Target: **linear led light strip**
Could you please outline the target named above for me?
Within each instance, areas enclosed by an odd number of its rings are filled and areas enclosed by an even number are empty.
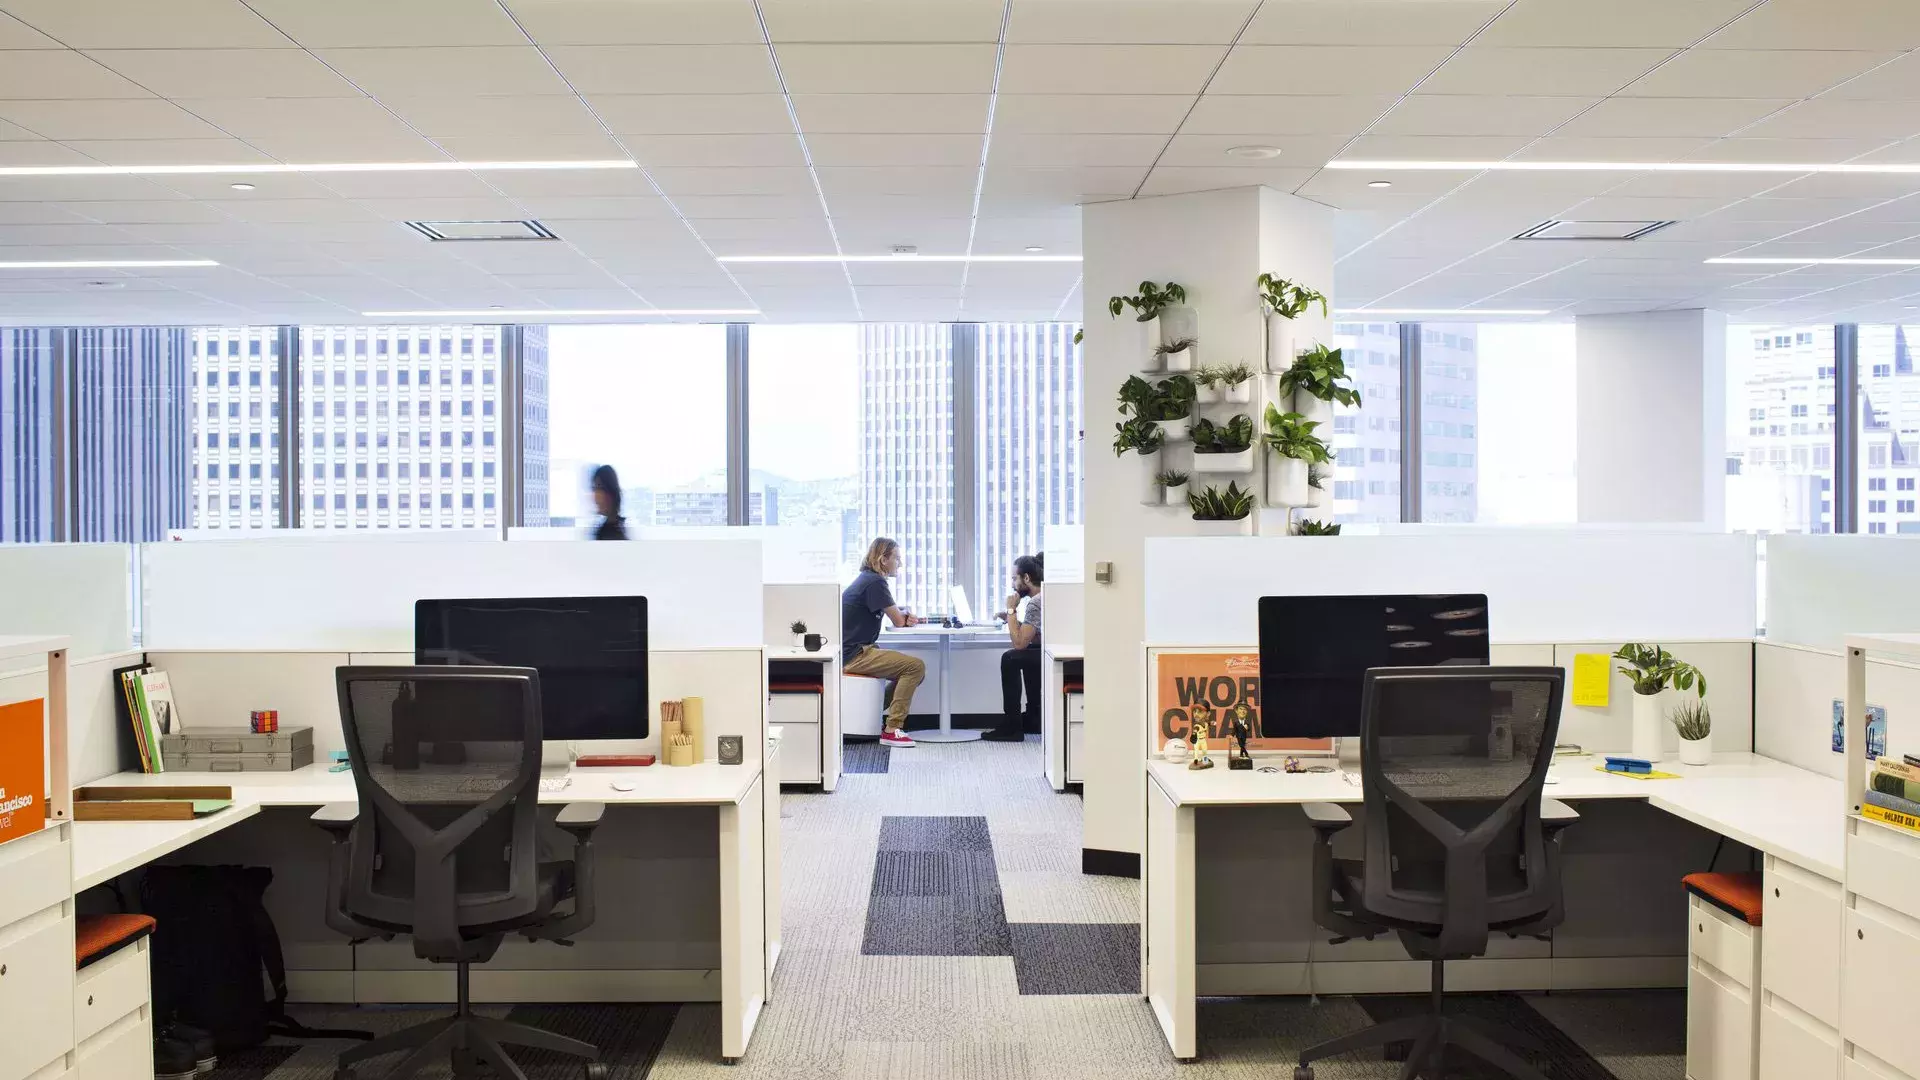
[[[647,308],[625,309],[512,309],[490,308],[465,310],[442,309],[436,310],[362,311],[361,316],[373,318],[437,318],[460,319],[534,319],[554,317],[753,317],[762,314],[758,309],[665,309]]]
[[[990,254],[886,254],[864,255],[810,254],[806,255],[740,255],[718,256],[717,261],[724,263],[1012,263],[1078,263],[1083,260],[1081,255]]]
[[[1424,316],[1447,317],[1509,316],[1544,316],[1552,313],[1546,309],[1428,309],[1406,308],[1373,308],[1365,309],[1334,310],[1333,318],[1384,316]]]
[[[1871,266],[1920,266],[1920,258],[1842,257],[1817,258],[1813,257],[1720,257],[1703,260],[1710,265],[1803,266],[1814,265]]]
[[[410,162],[193,164],[151,165],[16,166],[0,167],[0,177],[78,176],[212,175],[421,172],[561,171],[638,169],[638,164],[630,159],[609,160],[547,161],[444,161]]]
[[[0,270],[85,269],[128,269],[212,267],[220,265],[216,261],[203,259],[181,259],[177,260],[76,260],[54,261],[0,261]]]
[[[1332,170],[1395,171],[1420,171],[1653,172],[1828,174],[1920,174],[1920,163],[1793,163],[1717,162],[1642,162],[1507,160],[1485,161],[1409,160],[1368,160],[1347,159],[1328,162],[1325,167]]]

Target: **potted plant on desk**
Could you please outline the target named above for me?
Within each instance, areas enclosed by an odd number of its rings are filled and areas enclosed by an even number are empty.
[[[1634,756],[1653,761],[1661,757],[1663,716],[1658,696],[1669,687],[1685,690],[1695,690],[1699,698],[1704,699],[1707,687],[1704,675],[1692,665],[1681,661],[1665,648],[1656,645],[1628,643],[1621,646],[1612,656],[1627,663],[1616,670],[1631,679],[1634,691],[1631,751]]]
[[[796,648],[803,647],[804,636],[808,633],[807,623],[800,620],[795,620],[790,625],[790,631],[793,637],[793,643]]]
[[[1683,700],[1668,711],[1668,719],[1679,735],[1680,761],[1686,765],[1695,766],[1711,764],[1711,718],[1709,706],[1701,699]]]

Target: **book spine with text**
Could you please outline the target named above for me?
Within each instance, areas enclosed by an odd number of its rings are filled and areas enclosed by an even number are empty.
[[[1905,830],[1920,834],[1920,816],[1910,814],[1869,803],[1861,807],[1862,816],[1896,826]]]

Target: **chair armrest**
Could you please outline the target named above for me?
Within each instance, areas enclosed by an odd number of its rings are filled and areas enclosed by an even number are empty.
[[[1567,804],[1556,799],[1547,798],[1542,801],[1541,817],[1544,824],[1563,826],[1579,820],[1580,814]]]
[[[605,804],[597,802],[571,802],[562,807],[555,819],[555,824],[575,837],[576,840],[585,840],[601,822],[605,811]]]
[[[357,803],[336,803],[323,806],[313,814],[310,821],[333,834],[337,840],[343,839],[358,818],[359,810]]]
[[[1352,816],[1345,808],[1333,803],[1301,803],[1301,808],[1315,832],[1311,871],[1312,891],[1312,915],[1316,924],[1334,933],[1334,943],[1340,943],[1355,937],[1371,938],[1382,929],[1359,921],[1336,905],[1334,882],[1332,843],[1334,835],[1352,824]]]
[[[1318,831],[1329,833],[1343,829],[1352,824],[1352,816],[1346,809],[1335,803],[1319,802],[1301,804],[1301,809],[1311,825]]]

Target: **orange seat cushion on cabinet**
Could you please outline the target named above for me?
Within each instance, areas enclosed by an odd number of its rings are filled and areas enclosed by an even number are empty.
[[[104,914],[80,916],[76,922],[75,952],[77,968],[82,968],[151,933],[157,928],[156,920],[144,914]]]
[[[1743,918],[1750,926],[1758,927],[1762,926],[1763,888],[1763,875],[1759,872],[1742,872],[1720,873],[1704,872],[1685,875],[1683,882],[1687,889],[1725,911]]]

